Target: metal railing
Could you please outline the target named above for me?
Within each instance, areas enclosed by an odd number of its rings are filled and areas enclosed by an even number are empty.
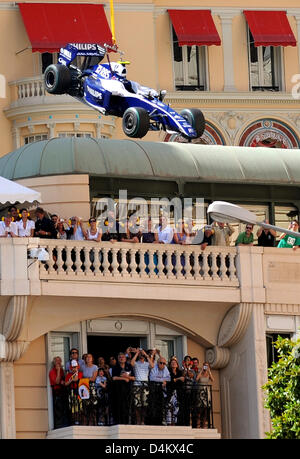
[[[145,382],[138,385],[121,381],[111,381],[105,389],[99,389],[94,383],[90,383],[90,397],[82,400],[78,395],[78,386],[73,383],[71,388],[61,388],[59,395],[53,391],[54,428],[65,427],[69,425],[77,425],[106,426],[118,424],[142,425],[189,426],[196,428],[214,428],[212,386],[198,383],[189,384],[183,383],[175,388],[172,384],[163,385],[157,382]]]
[[[40,263],[40,279],[58,279],[65,280],[78,278],[90,280],[131,281],[166,281],[208,283],[215,282],[222,285],[239,286],[236,270],[236,249],[232,247],[221,247],[211,246],[202,251],[200,246],[191,245],[186,246],[171,244],[166,245],[162,244],[120,243],[101,242],[97,243],[90,241],[65,241],[50,240],[41,242],[41,246],[45,247],[50,256],[49,261]]]

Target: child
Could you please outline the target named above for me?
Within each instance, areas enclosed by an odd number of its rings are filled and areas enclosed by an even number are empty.
[[[105,372],[104,368],[100,367],[98,370],[96,380],[95,380],[97,396],[98,396],[98,425],[105,425],[106,423],[107,413],[108,409],[107,396],[107,378],[104,376]]]

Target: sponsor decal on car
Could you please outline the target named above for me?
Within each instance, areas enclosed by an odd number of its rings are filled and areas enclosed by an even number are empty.
[[[86,51],[87,51],[94,50],[92,51],[97,51],[97,46],[96,44],[80,43],[72,43],[70,44],[79,50]]]
[[[60,50],[60,54],[64,56],[68,59],[72,59],[72,53],[66,49],[65,48],[61,48]]]
[[[102,97],[102,93],[89,87],[88,85],[87,87],[87,91],[94,97],[99,98],[97,99],[102,99],[103,95]]]
[[[110,71],[104,67],[103,66],[99,66],[95,71],[94,73],[100,76],[105,79],[109,79],[110,77]]]

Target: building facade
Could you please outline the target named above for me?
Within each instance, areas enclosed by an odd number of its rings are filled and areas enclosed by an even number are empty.
[[[68,96],[52,96],[44,92],[42,73],[46,65],[55,60],[59,46],[54,38],[64,27],[49,14],[51,3],[28,3],[0,2],[0,56],[0,128],[1,132],[0,175],[41,191],[44,209],[64,217],[81,216],[85,222],[96,212],[97,200],[108,195],[117,201],[120,190],[127,190],[128,198],[204,198],[205,207],[214,200],[222,199],[240,204],[255,212],[260,220],[267,218],[274,224],[287,227],[291,217],[299,216],[299,142],[300,108],[297,90],[300,60],[300,9],[297,0],[288,0],[283,7],[280,1],[249,2],[223,1],[202,2],[142,1],[124,2],[115,0],[116,40],[130,62],[128,77],[154,88],[168,90],[166,100],[177,110],[188,107],[202,109],[206,119],[206,129],[199,145],[180,144],[180,140],[165,133],[150,133],[140,142],[125,140],[119,119],[101,115]],[[120,265],[117,257],[98,266],[96,272],[89,266],[70,266],[72,250],[102,253],[123,251],[133,259],[154,247],[126,243],[108,244],[78,243],[21,239],[0,239],[0,330],[1,346],[0,379],[0,425],[2,438],[26,438],[133,437],[133,430],[80,426],[54,430],[51,390],[48,375],[52,358],[60,353],[65,363],[68,349],[76,345],[82,354],[122,343],[160,348],[167,358],[174,353],[181,359],[187,353],[209,361],[213,369],[213,401],[214,429],[204,432],[200,429],[169,427],[167,431],[150,426],[134,426],[134,434],[170,438],[170,431],[175,438],[263,438],[270,425],[261,387],[265,381],[277,333],[296,338],[299,327],[299,253],[287,249],[234,247],[214,248],[204,255],[198,247],[190,247],[182,254],[187,264],[190,257],[204,257],[204,264],[183,274],[164,269],[163,259],[172,259],[174,245],[157,248],[160,267],[152,266],[148,273],[133,263]],[[58,252],[57,266],[46,270],[43,262],[28,257],[28,248],[45,246],[49,253]],[[66,2],[60,6],[76,18],[81,7],[81,21],[91,21],[90,2]],[[100,19],[110,27],[109,2],[97,6]],[[191,13],[198,25],[205,19],[206,27],[186,29],[187,15]],[[268,38],[261,33],[277,21],[283,26],[272,28]],[[180,18],[185,35],[180,35],[178,24]],[[261,26],[258,30],[253,25],[253,15]],[[62,253],[67,253],[68,264],[62,263]],[[45,42],[41,32],[49,29]],[[86,36],[80,41],[90,42],[92,37]],[[38,8],[39,16],[33,13],[33,7]],[[39,17],[40,27],[34,27]]]
[[[268,367],[272,361],[273,345],[278,333],[296,339],[299,327],[299,254],[289,249],[254,247],[233,247],[240,226],[233,237],[231,246],[213,247],[202,251],[199,245],[185,246],[77,241],[26,239],[1,239],[1,318],[2,356],[0,365],[1,385],[1,434],[3,438],[110,438],[113,434],[120,438],[144,438],[226,438],[263,438],[270,427],[268,413],[264,408],[264,395],[261,387],[266,380]],[[290,218],[287,214],[297,215],[300,178],[296,174],[299,162],[298,150],[197,145],[120,140],[54,139],[27,145],[0,159],[1,174],[40,191],[44,208],[63,217],[80,214],[86,223],[92,211],[97,216],[97,201],[106,195],[118,200],[120,190],[127,189],[129,202],[139,195],[148,200],[152,197],[204,197],[204,206],[216,199],[232,200],[235,185],[240,190],[234,201],[256,212],[258,219],[274,218],[276,224],[287,225]],[[60,354],[65,364],[71,347],[78,347],[81,353],[102,353],[106,349],[116,350],[127,345],[159,349],[167,359],[175,353],[180,361],[187,354],[211,363],[214,379],[212,389],[214,429],[169,426],[159,430],[154,426],[100,427],[76,426],[54,430],[52,398],[48,375],[53,357]],[[47,263],[28,257],[28,249],[45,247],[51,258]],[[273,166],[256,170],[259,157],[273,154]],[[184,258],[185,270],[180,270],[173,260],[174,255],[177,260]],[[144,264],[146,252],[151,260],[155,253],[158,260],[153,264]],[[200,226],[208,221],[205,211]],[[91,250],[94,254],[92,263],[88,261]],[[84,253],[84,262],[79,261],[80,253]],[[79,256],[74,265],[73,253]],[[217,193],[204,195],[204,190]]]

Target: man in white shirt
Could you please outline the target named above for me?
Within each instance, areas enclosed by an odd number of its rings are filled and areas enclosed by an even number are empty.
[[[157,238],[157,242],[167,244],[171,244],[173,240],[174,232],[170,225],[168,225],[168,221],[166,216],[162,216],[161,219],[161,224],[158,228]]]
[[[71,228],[73,229],[73,233],[70,238],[72,240],[83,240],[85,239],[84,236],[82,229],[82,220],[75,216],[73,217],[71,217]]]
[[[155,382],[161,382],[163,386],[166,386],[167,381],[170,381],[171,379],[169,371],[166,365],[168,365],[167,364],[166,360],[162,357],[160,357],[157,363],[150,373],[149,380]]]
[[[3,221],[0,222],[0,237],[18,237],[18,232],[16,223],[12,221],[12,217],[9,215],[7,216],[5,216]]]

